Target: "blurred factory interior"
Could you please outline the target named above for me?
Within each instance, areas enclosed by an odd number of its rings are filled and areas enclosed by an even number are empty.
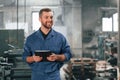
[[[120,0],[0,0],[0,80],[30,80],[31,72],[30,68],[29,67],[26,63],[24,63],[21,56],[23,52],[23,45],[25,41],[27,36],[39,29],[40,25],[39,21],[38,20],[38,14],[39,10],[45,7],[48,7],[52,9],[55,13],[54,20],[54,24],[53,28],[58,31],[62,33],[67,39],[71,47],[72,52],[73,56],[69,63],[66,63],[61,69],[61,76],[62,80],[120,80],[119,76],[120,60],[120,39],[119,41],[120,34],[120,30],[119,32],[120,26],[120,11]]]

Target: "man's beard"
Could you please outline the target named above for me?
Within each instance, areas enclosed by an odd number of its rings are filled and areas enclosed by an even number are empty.
[[[46,23],[48,22],[41,24],[47,29],[51,29],[52,27],[52,23],[49,23],[49,25]]]

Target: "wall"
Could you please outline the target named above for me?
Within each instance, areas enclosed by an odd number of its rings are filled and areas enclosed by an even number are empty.
[[[93,55],[97,54],[97,50],[88,49],[88,48],[92,48],[93,46],[93,48],[97,47],[98,43],[97,40],[98,42],[98,37],[97,33],[98,35],[101,30],[102,32],[102,22],[101,24],[102,18],[102,13],[100,9],[98,9],[102,6],[105,6],[105,2],[106,4],[105,0],[104,1],[100,0],[82,0],[82,27],[83,35],[82,39],[83,45],[83,55],[85,54],[89,54],[89,55],[93,54]]]
[[[67,0],[64,2],[64,6],[62,7],[64,7],[65,21],[65,25],[67,26],[68,34],[68,39],[71,45],[72,50],[74,54],[74,57],[81,57],[82,55],[82,25],[81,14],[82,16],[81,12],[82,14],[81,9],[82,5],[81,4],[81,0],[75,0],[72,2],[67,3]]]

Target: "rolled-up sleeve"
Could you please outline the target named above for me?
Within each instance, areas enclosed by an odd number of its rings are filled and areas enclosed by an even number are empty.
[[[29,56],[31,56],[30,48],[28,44],[28,43],[27,39],[24,45],[24,51],[22,57],[22,58],[26,63],[26,58]]]
[[[69,45],[66,39],[64,37],[62,48],[62,53],[64,53],[65,57],[66,57],[65,62],[70,60],[70,59],[72,56],[71,50]]]

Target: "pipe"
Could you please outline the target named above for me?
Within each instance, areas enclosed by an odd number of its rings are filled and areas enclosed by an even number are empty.
[[[120,0],[118,0],[117,4],[118,2],[117,7],[118,5],[118,38],[119,36],[118,43],[118,67],[120,67]]]
[[[17,0],[17,37],[16,35],[17,39],[17,46],[18,44],[18,37],[19,39],[18,35],[19,23],[19,11],[18,13],[19,9],[19,0]]]

